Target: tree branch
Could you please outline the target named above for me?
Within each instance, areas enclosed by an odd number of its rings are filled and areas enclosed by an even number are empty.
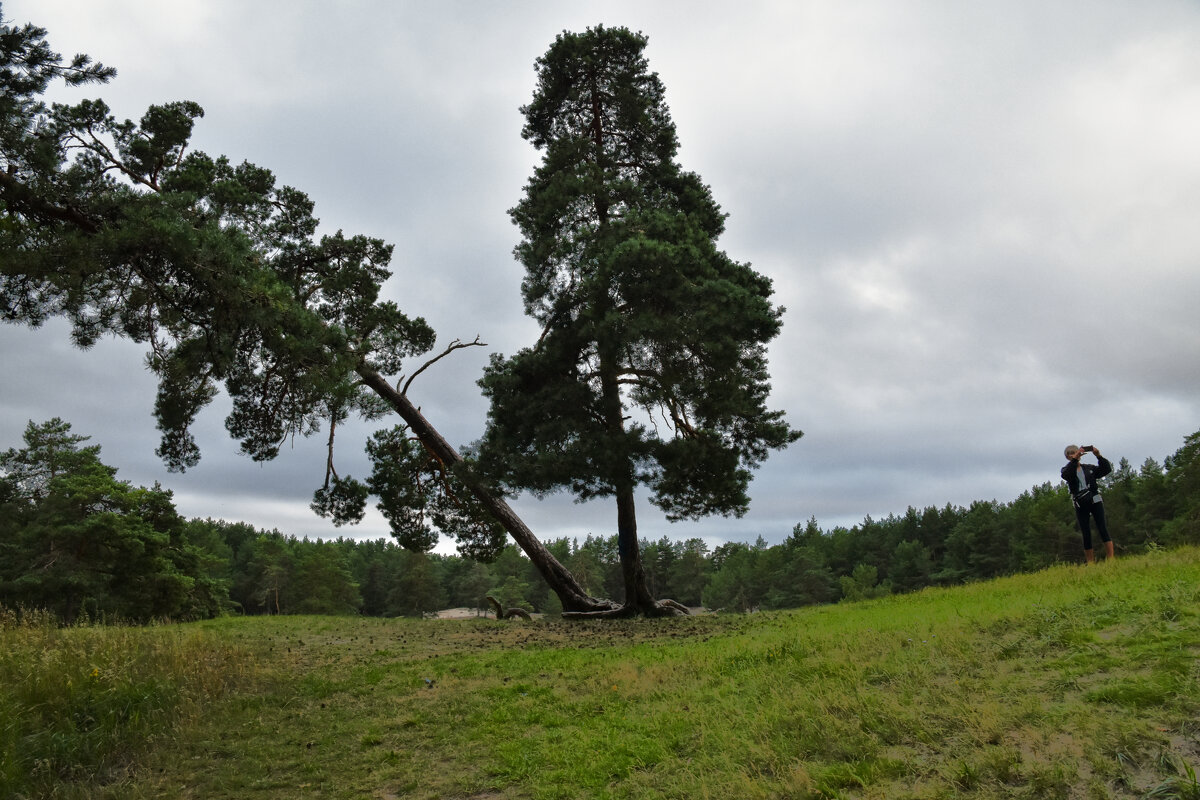
[[[478,334],[472,342],[463,342],[457,339],[452,342],[442,353],[426,362],[420,367],[408,378],[400,392],[401,395],[406,395],[409,387],[415,378],[422,372],[440,360],[456,350],[463,349],[474,346],[487,346],[487,344],[481,341]]]
[[[32,190],[7,172],[0,170],[0,199],[3,199],[10,209],[18,213],[30,214],[46,219],[50,219],[75,225],[87,233],[94,234],[100,232],[100,225],[95,221],[74,208],[58,206],[41,198]]]
[[[334,467],[334,446],[336,423],[336,414],[331,413],[330,420],[330,428],[327,446],[328,450],[327,456],[326,473],[324,485],[325,490],[329,488],[331,475],[334,480],[338,479],[336,471]]]

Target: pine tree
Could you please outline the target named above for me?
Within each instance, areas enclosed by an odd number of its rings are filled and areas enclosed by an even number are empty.
[[[255,460],[272,460],[289,437],[311,435],[328,425],[330,449],[326,483],[314,496],[313,508],[339,524],[361,520],[370,489],[377,491],[399,542],[416,551],[433,546],[426,516],[474,556],[495,555],[510,534],[570,611],[609,609],[616,604],[589,596],[499,495],[464,467],[464,458],[423,416],[398,379],[406,360],[429,353],[436,339],[432,328],[380,297],[392,248],[379,239],[338,233],[318,238],[313,202],[296,188],[278,186],[270,170],[188,149],[192,130],[204,110],[190,101],[150,107],[138,123],[118,120],[100,99],[47,107],[41,97],[51,82],[107,82],[116,72],[81,55],[67,63],[47,45],[43,28],[0,24],[0,320],[36,326],[55,315],[71,321],[74,343],[86,348],[108,334],[148,345],[148,366],[160,378],[155,412],[162,439],[158,452],[171,470],[189,469],[201,456],[189,428],[223,387],[233,404],[225,426]],[[377,438],[377,455],[388,460],[369,486],[336,472],[332,455],[334,431],[351,413],[375,420],[391,411],[402,417],[404,432]],[[441,355],[472,344],[453,343]]]
[[[647,486],[653,502],[673,520],[746,512],[751,471],[768,453],[800,438],[766,402],[769,391],[765,346],[780,330],[782,310],[771,305],[771,281],[717,249],[725,218],[701,179],[676,163],[678,143],[660,79],[647,68],[646,37],[623,28],[596,27],[580,34],[563,32],[537,64],[538,84],[532,102],[522,109],[526,122],[521,134],[545,154],[511,215],[524,236],[515,252],[527,271],[522,287],[526,311],[544,327],[538,342],[509,358],[495,357],[480,384],[492,403],[480,461],[506,486],[543,493],[566,487],[581,499],[615,497],[619,548],[625,588],[624,608],[614,613],[676,614],[676,605],[656,602],[647,588],[636,529],[635,490]]]
[[[0,604],[49,609],[68,622],[81,613],[112,615],[125,620],[144,620],[159,617],[182,619],[214,616],[221,611],[227,586],[208,574],[204,552],[188,541],[183,520],[177,515],[170,493],[158,487],[135,487],[116,478],[117,470],[101,462],[97,445],[84,446],[89,437],[73,434],[69,424],[57,418],[41,424],[29,423],[24,433],[25,446],[0,452]]]

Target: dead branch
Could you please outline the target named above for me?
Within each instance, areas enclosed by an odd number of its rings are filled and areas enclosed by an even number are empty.
[[[422,372],[440,360],[456,350],[463,349],[474,346],[487,346],[487,344],[481,341],[478,334],[473,341],[464,343],[460,340],[456,339],[440,354],[426,362],[420,367],[408,378],[400,392],[401,395],[406,395],[409,387],[415,378]]]
[[[338,479],[334,465],[334,447],[336,423],[336,414],[331,414],[329,435],[327,445],[327,456],[326,473],[324,485],[325,490],[329,488],[331,475],[334,480]]]

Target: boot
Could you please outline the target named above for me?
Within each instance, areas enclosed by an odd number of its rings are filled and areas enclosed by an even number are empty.
[[[1093,564],[1095,561],[1094,549],[1086,549],[1085,552],[1085,559],[1087,564]]]
[[[1115,558],[1115,553],[1114,544],[1111,540],[1105,543],[1106,553],[1106,559],[1111,560]]]

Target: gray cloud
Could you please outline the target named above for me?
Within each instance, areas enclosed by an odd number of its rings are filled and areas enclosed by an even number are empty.
[[[9,0],[5,17],[46,26],[57,50],[89,53],[122,71],[112,85],[64,96],[104,96],[118,114],[137,118],[150,102],[193,98],[206,108],[195,146],[261,164],[313,196],[325,229],[377,235],[396,245],[389,295],[448,339],[481,336],[490,348],[466,351],[417,381],[413,394],[450,440],[466,443],[480,436],[487,410],[475,384],[490,351],[513,352],[537,335],[521,311],[515,230],[505,213],[518,199],[538,155],[520,138],[520,114],[533,89],[533,63],[559,31],[596,24],[625,25],[649,34],[648,58],[663,79],[682,143],[680,161],[707,181],[729,217],[723,249],[772,277],[786,314],[784,332],[771,348],[774,401],[807,436],[759,470],[748,516],[670,526],[645,502],[639,516],[643,535],[777,541],[812,515],[826,527],[930,505],[1010,498],[1056,475],[1063,443],[1085,438],[1135,463],[1171,454],[1200,424],[1200,329],[1194,309],[1200,284],[1200,9],[1187,2],[1014,3],[947,7],[940,3],[710,3],[324,4],[297,2],[171,4],[132,0],[97,5],[79,0]],[[164,482],[188,515],[227,517],[308,535],[386,536],[377,514],[357,529],[336,530],[307,511],[307,501],[323,475],[322,441],[298,442],[273,463],[259,466],[236,454],[216,407],[200,421],[203,463],[185,475],[168,475],[154,456],[153,384],[137,347],[110,341],[85,354],[71,349],[61,324],[36,331],[0,327],[0,349],[9,379],[0,390],[0,447],[15,444],[26,420],[59,415],[103,445],[105,458],[135,483]],[[522,497],[517,509],[545,537],[609,532],[613,510],[557,496],[541,502]],[[340,436],[344,472],[363,473],[366,426],[351,427]]]

